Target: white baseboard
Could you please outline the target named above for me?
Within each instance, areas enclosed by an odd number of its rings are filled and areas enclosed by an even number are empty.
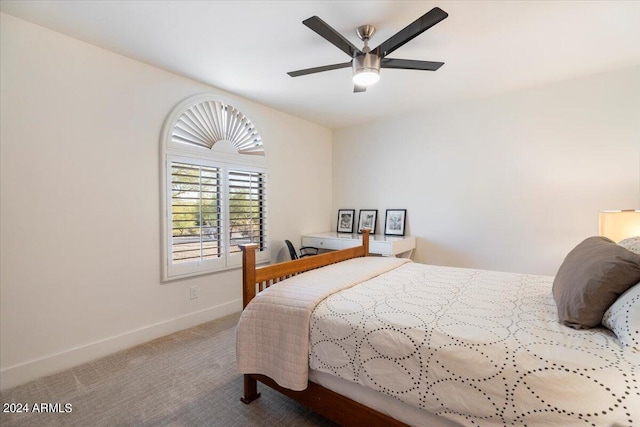
[[[146,342],[169,334],[241,311],[242,307],[242,300],[235,300],[230,302],[176,318],[138,329],[116,336],[78,347],[56,354],[3,369],[0,372],[0,392],[8,389],[48,375],[54,374],[90,361]]]

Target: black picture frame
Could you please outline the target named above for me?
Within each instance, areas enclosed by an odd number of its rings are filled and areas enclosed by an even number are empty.
[[[338,211],[336,232],[340,233],[353,233],[355,212],[355,209],[339,209]]]
[[[360,235],[363,228],[367,228],[371,230],[370,233],[375,234],[377,222],[377,218],[378,210],[376,209],[362,209],[359,211],[359,215],[357,231]]]
[[[385,228],[384,235],[400,236],[405,236],[406,214],[406,209],[387,209],[385,219]]]

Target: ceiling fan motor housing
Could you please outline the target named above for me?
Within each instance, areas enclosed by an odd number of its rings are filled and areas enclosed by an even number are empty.
[[[366,71],[374,72],[379,73],[380,67],[380,57],[375,54],[369,53],[364,53],[366,54],[356,55],[353,59],[352,65],[354,73],[358,73]]]
[[[366,87],[377,82],[380,78],[379,73],[381,61],[378,55],[367,52],[365,53],[357,54],[353,59],[352,63],[353,73],[353,81],[356,86]]]

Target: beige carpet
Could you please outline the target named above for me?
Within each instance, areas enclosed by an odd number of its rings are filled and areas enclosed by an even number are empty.
[[[40,413],[14,414],[0,413],[0,425],[5,426],[334,426],[336,425],[265,386],[258,385],[262,396],[248,406],[239,401],[242,391],[242,376],[236,373],[235,354],[235,327],[240,313],[182,331],[48,377],[0,393],[0,403],[54,403],[72,404],[72,413]]]

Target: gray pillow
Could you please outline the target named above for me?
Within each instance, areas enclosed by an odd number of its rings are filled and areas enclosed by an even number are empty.
[[[559,269],[553,284],[553,293],[556,303],[560,322],[568,326],[578,329],[585,329],[597,326],[601,323],[604,314],[617,298],[628,289],[640,281],[640,255],[635,254],[616,244],[608,238],[595,236],[588,238],[575,247],[566,257]]]

